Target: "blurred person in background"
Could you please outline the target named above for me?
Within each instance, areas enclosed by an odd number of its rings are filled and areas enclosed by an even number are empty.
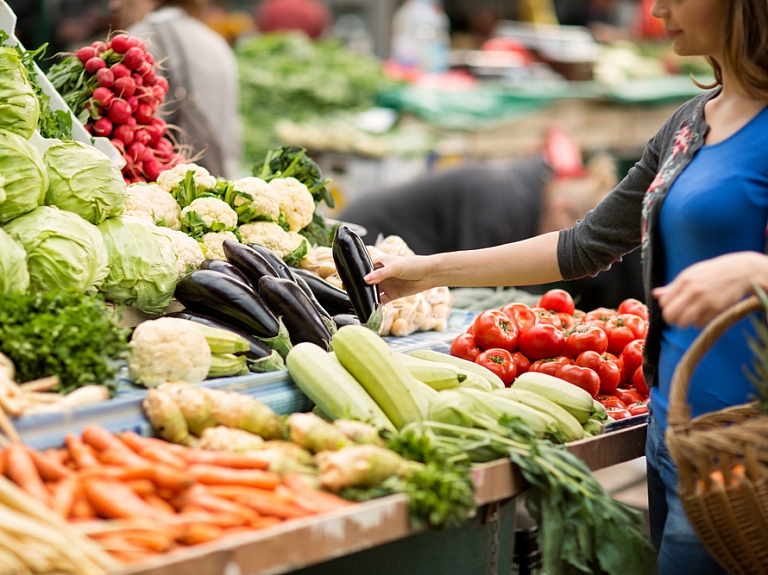
[[[329,9],[324,3],[317,0],[263,0],[254,8],[254,15],[258,29],[263,32],[268,32],[282,30],[301,30],[314,39],[318,38],[332,23],[331,13]]]
[[[193,158],[202,153],[196,162],[210,171],[212,175],[235,179],[238,175],[238,166],[242,151],[240,128],[237,65],[233,51],[224,39],[197,19],[206,4],[206,0],[110,0],[109,8],[114,18],[115,27],[145,40],[149,51],[160,65],[160,73],[169,81],[169,91],[161,116],[167,123],[178,127],[180,143],[192,149],[186,153]]]

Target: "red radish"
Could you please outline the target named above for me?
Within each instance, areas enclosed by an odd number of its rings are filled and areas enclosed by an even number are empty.
[[[137,126],[137,122],[135,118],[132,117],[134,116],[130,116],[124,123],[128,126],[132,128],[134,128]]]
[[[97,55],[101,54],[107,50],[108,48],[107,44],[101,41],[96,41],[91,44],[91,47],[95,50]]]
[[[134,133],[134,141],[139,142],[145,145],[149,144],[152,138],[149,132],[142,128],[138,128]]]
[[[160,174],[165,171],[165,167],[159,162],[155,160],[144,160],[144,171],[148,181],[156,181]]]
[[[102,68],[96,72],[96,78],[98,82],[100,87],[109,88],[114,84],[115,78],[114,74],[112,70],[108,68]]]
[[[165,121],[159,118],[154,118],[153,116],[147,124],[144,129],[149,133],[152,139],[151,142],[156,142],[163,136],[165,132],[167,127]]]
[[[144,84],[142,75],[134,71],[131,76],[137,86],[143,86],[143,83]]]
[[[124,145],[128,145],[132,143],[134,139],[134,132],[133,128],[127,125],[121,125],[116,127],[113,134],[113,138],[121,141]]]
[[[115,81],[113,85],[113,90],[119,97],[127,98],[131,96],[135,93],[136,89],[136,85],[134,81],[131,77],[127,76],[125,77],[118,77]]]
[[[125,34],[118,34],[111,39],[110,44],[111,48],[118,54],[124,54],[130,46],[128,45],[127,41],[129,36]]]
[[[135,177],[142,177],[142,176],[144,172],[143,162],[141,161],[137,161],[133,163],[132,169],[132,173],[133,173]]]
[[[168,81],[165,77],[161,76],[157,76],[155,83],[155,87],[159,87],[163,89],[163,96],[168,93],[169,86]]]
[[[104,87],[99,87],[94,90],[93,97],[94,100],[98,105],[108,107],[111,103],[114,98],[115,98],[115,94],[108,88]]]
[[[145,61],[144,61],[136,68],[136,72],[137,72],[142,76],[146,75],[152,68],[151,64]]]
[[[112,133],[113,125],[111,121],[107,118],[103,117],[93,122],[93,131],[94,135],[104,137],[108,137]]]
[[[139,103],[138,99],[135,95],[131,95],[126,98],[126,100],[128,103],[130,107],[132,112],[138,107]]]
[[[132,70],[136,70],[144,61],[144,52],[141,48],[137,47],[133,47],[128,49],[125,53],[123,62],[125,66]]]
[[[86,46],[79,49],[76,54],[78,59],[84,64],[96,55],[95,49],[90,46]]]
[[[117,63],[110,67],[116,79],[124,77],[130,77],[131,73],[129,69],[125,65],[121,63]]]
[[[147,51],[144,56],[146,63],[147,61],[150,65],[154,65],[155,63],[155,61],[153,55],[148,51]]]
[[[93,135],[93,130],[89,122],[84,125],[85,130],[90,134]]]
[[[142,40],[137,37],[133,36],[128,36],[126,40],[126,45],[128,50],[129,49],[135,47],[139,48],[143,48],[143,44]]]
[[[145,86],[151,86],[155,84],[157,77],[156,71],[151,66],[148,71],[143,75],[143,81]]]
[[[132,158],[135,163],[143,161],[144,154],[146,150],[146,146],[139,142],[135,141],[126,148],[127,154]]]
[[[85,71],[89,74],[94,74],[101,69],[106,68],[106,61],[96,55],[85,62]]]
[[[153,88],[141,85],[143,86],[137,86],[135,94],[140,102],[147,103],[152,100],[154,96]]]
[[[138,176],[134,178],[134,183],[147,183],[147,179],[143,178],[145,177]]]
[[[148,104],[139,104],[133,113],[133,115],[136,119],[139,124],[147,124],[152,118],[154,114],[154,109]]]
[[[146,162],[151,161],[155,161],[155,153],[153,149],[148,145],[149,146],[146,146],[141,158],[145,165],[145,170],[146,168]]]
[[[114,124],[125,124],[127,120],[131,115],[131,111],[130,107],[126,101],[116,97],[111,103],[107,111],[107,115]]]

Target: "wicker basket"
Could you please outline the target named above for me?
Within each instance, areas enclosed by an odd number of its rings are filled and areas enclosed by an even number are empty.
[[[768,417],[759,412],[755,403],[736,406],[691,419],[691,410],[686,400],[691,375],[700,359],[712,345],[731,325],[763,307],[760,301],[752,296],[725,311],[705,328],[686,353],[677,367],[672,380],[666,438],[670,453],[678,468],[679,492],[685,511],[701,541],[715,559],[733,575],[768,573]]]

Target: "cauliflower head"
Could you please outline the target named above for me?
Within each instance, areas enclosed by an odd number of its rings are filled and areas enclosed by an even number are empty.
[[[174,230],[181,230],[181,208],[171,194],[167,192],[156,184],[149,184],[137,183],[128,187],[128,198],[126,204],[126,215],[131,215],[153,223],[158,226],[164,227]]]
[[[220,232],[211,232],[204,234],[200,245],[206,258],[226,261],[226,257],[223,248],[223,242],[226,240],[240,242],[233,232],[229,231],[222,231]]]
[[[177,189],[184,180],[188,172],[192,170],[197,189],[201,191],[209,191],[214,189],[217,183],[216,178],[209,173],[207,169],[193,163],[188,164],[178,164],[171,169],[161,172],[157,179],[157,183],[161,188],[167,192],[172,193]]]
[[[155,387],[165,382],[172,381],[201,382],[206,378],[211,364],[211,351],[203,332],[192,322],[176,318],[163,317],[155,320],[146,321],[139,324],[134,331],[130,342],[131,354],[128,361],[129,375],[134,381],[148,387]]]
[[[306,186],[293,177],[286,178],[275,178],[268,184],[279,193],[281,214],[284,218],[288,227],[288,231],[297,232],[307,226],[312,220],[315,208],[314,201],[311,194]]]
[[[306,256],[308,248],[308,243],[306,239],[296,232],[286,232],[277,224],[272,222],[259,221],[241,225],[239,231],[242,243],[247,244],[253,243],[264,246],[274,252],[290,265],[296,264]]]
[[[205,258],[201,246],[197,241],[180,231],[173,230],[166,228],[158,227],[157,231],[170,239],[175,253],[177,265],[178,277],[180,279],[192,271],[198,269]]]
[[[237,225],[237,214],[230,206],[220,199],[211,197],[204,197],[195,200],[181,211],[181,230],[196,239],[201,237],[208,232],[233,231]]]
[[[278,221],[280,217],[280,197],[277,191],[262,179],[255,177],[246,177],[233,182],[234,191],[249,195],[251,199],[242,195],[236,195],[232,203],[240,222],[244,223],[254,220]]]

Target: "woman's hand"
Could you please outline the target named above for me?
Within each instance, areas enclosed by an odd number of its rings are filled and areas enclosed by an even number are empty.
[[[404,257],[382,254],[372,257],[375,270],[364,278],[367,283],[373,285],[378,284],[382,303],[386,303],[390,301],[418,293],[436,286],[429,282],[428,256],[416,256]]]
[[[752,284],[755,283],[765,288],[768,283],[768,256],[755,252],[736,252],[700,262],[684,270],[668,285],[654,289],[651,294],[657,299],[665,322],[685,328],[691,325],[701,328],[719,314],[753,291]]]

